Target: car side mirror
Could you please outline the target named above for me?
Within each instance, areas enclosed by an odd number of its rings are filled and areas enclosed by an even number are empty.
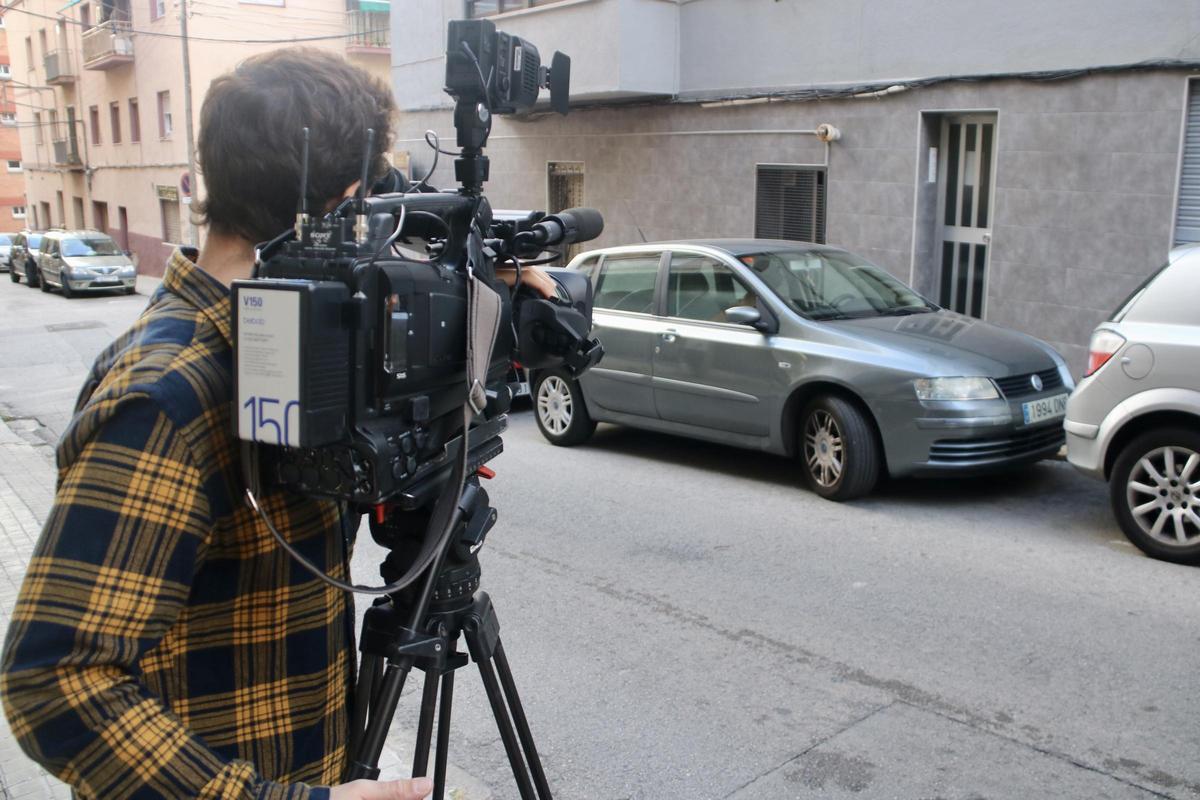
[[[729,323],[744,325],[755,327],[762,321],[762,316],[760,312],[757,308],[749,306],[735,306],[724,310],[725,321]]]

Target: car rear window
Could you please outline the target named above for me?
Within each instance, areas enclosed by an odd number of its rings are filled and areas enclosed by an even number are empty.
[[[1122,320],[1187,325],[1200,325],[1200,306],[1195,299],[1196,286],[1200,278],[1200,257],[1191,257],[1178,260],[1161,268],[1136,289],[1112,316],[1111,321],[1118,322]]]

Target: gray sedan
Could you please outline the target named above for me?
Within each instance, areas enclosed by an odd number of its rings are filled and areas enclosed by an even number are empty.
[[[893,476],[973,473],[1027,464],[1055,454],[1064,442],[1062,419],[1073,383],[1063,359],[1051,347],[1035,338],[938,308],[880,268],[842,249],[789,241],[708,240],[609,248],[580,255],[567,267],[589,273],[595,289],[595,331],[607,351],[601,363],[576,382],[559,370],[541,371],[532,378],[537,423],[546,439],[560,446],[581,443],[601,420],[797,457],[808,482],[818,494],[837,501],[867,495],[884,472]]]

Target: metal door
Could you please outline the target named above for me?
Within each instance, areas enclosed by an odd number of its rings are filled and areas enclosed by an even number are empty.
[[[990,257],[996,142],[996,115],[968,115],[943,117],[941,136],[938,197],[938,219],[940,227],[939,303],[944,307],[979,318],[986,314],[987,268]]]
[[[666,320],[655,344],[653,382],[655,403],[660,419],[734,433],[762,436],[769,434],[778,385],[774,384],[778,370],[766,335],[751,327],[723,322],[725,309],[737,305],[755,305],[756,297],[736,276],[731,267],[711,257],[677,252],[671,256],[666,295]]]

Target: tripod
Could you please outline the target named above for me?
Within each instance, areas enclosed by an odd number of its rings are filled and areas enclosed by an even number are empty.
[[[497,517],[476,477],[466,485],[459,508],[463,511],[449,551],[433,565],[430,581],[418,592],[407,590],[385,596],[365,613],[360,647],[363,657],[351,723],[351,757],[347,780],[379,777],[378,760],[407,677],[413,666],[426,673],[413,761],[413,777],[427,776],[436,713],[437,717],[433,799],[442,800],[445,787],[455,672],[469,663],[467,654],[458,652],[459,636],[465,640],[470,659],[476,663],[522,800],[551,800],[551,794],[499,634],[499,623],[489,594],[479,590],[480,568],[476,553]],[[374,538],[391,551],[381,570],[386,580],[399,573],[421,540],[410,535],[422,513],[393,512],[385,521],[371,525]]]

